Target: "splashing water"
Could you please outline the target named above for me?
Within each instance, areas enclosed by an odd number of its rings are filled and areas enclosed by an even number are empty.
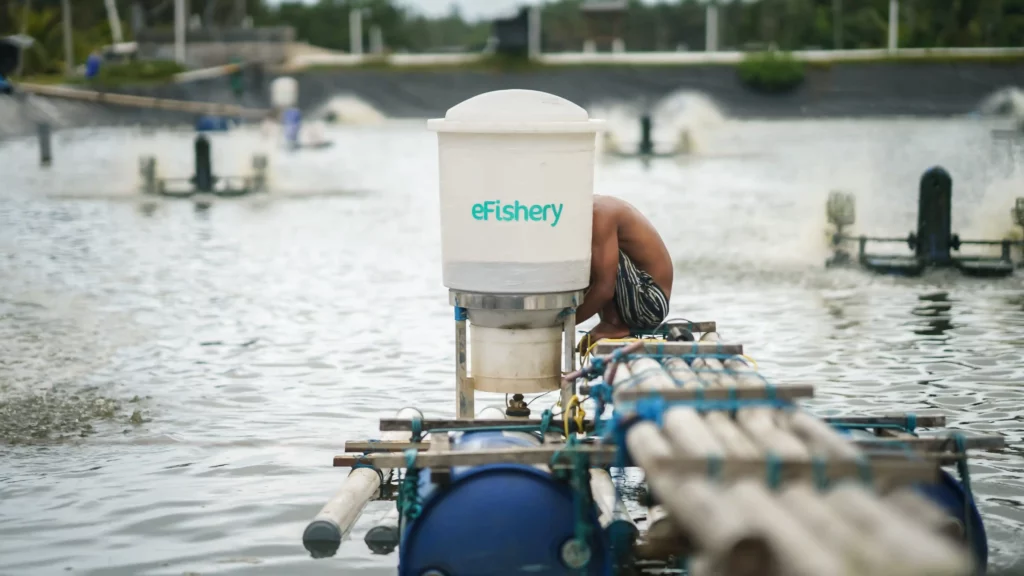
[[[710,98],[701,93],[692,91],[676,91],[650,106],[649,110],[652,121],[652,131],[651,136],[656,152],[667,152],[681,146],[683,139],[687,140],[687,151],[691,154],[700,154],[705,148],[703,135],[725,123],[725,116]],[[621,151],[637,150],[641,139],[640,118],[647,107],[642,103],[623,103],[619,102],[592,106],[589,111],[591,116],[606,120],[607,130],[602,146],[616,148]]]

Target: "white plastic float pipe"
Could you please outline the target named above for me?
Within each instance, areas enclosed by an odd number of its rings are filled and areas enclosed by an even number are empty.
[[[380,489],[382,478],[386,479],[390,473],[390,468],[377,470],[361,467],[352,469],[339,489],[307,526],[303,535],[303,543],[307,550],[316,558],[333,556],[345,535],[350,531],[366,505]],[[405,431],[382,432],[382,440],[398,442],[409,439],[409,432]],[[414,408],[405,408],[397,412],[395,418],[404,419],[423,418],[422,412]]]
[[[723,572],[735,576],[765,576],[774,574],[772,556],[763,539],[744,518],[744,514],[736,505],[735,501],[727,498],[719,488],[706,480],[692,477],[681,478],[672,474],[647,473],[647,483],[653,493],[684,532],[689,541],[715,565],[723,567]],[[649,471],[657,460],[671,458],[674,451],[653,422],[641,421],[632,425],[626,435],[627,448],[635,463]]]
[[[859,529],[873,538],[875,546],[882,547],[890,553],[889,570],[893,573],[914,573],[932,576],[965,576],[972,573],[972,562],[966,551],[953,546],[940,535],[924,529],[899,510],[872,496],[862,486],[850,481],[841,483],[826,494],[824,501]]]
[[[590,471],[590,485],[594,501],[599,511],[599,523],[603,530],[616,521],[628,524],[632,532],[634,541],[637,533],[637,529],[623,502],[618,496],[611,475],[607,470],[593,467]]]

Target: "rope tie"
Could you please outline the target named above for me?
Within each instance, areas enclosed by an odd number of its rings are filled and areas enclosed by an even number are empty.
[[[411,422],[411,443],[419,443],[422,439],[422,419],[419,417],[414,417]]]
[[[815,455],[812,459],[812,466],[815,483],[819,490],[825,490],[828,486],[828,479],[826,471],[826,461],[820,456]]]
[[[541,442],[544,443],[546,435],[549,429],[551,423],[552,417],[552,413],[550,409],[547,409],[542,412],[541,421],[539,426],[539,430],[541,437]]]
[[[766,464],[766,480],[770,489],[774,490],[779,487],[781,480],[781,460],[774,452],[768,452],[766,455],[767,466]]]
[[[860,455],[857,461],[857,465],[861,480],[864,484],[870,486],[873,482],[873,476],[871,466],[866,456]]]
[[[914,434],[915,430],[917,426],[917,418],[916,414],[912,413],[907,413],[905,416],[905,430],[909,433]]]
[[[707,474],[709,479],[715,482],[721,481],[723,457],[719,454],[710,454],[707,459],[708,472]]]
[[[396,503],[399,511],[404,517],[411,521],[416,519],[422,511],[422,504],[419,497],[419,474],[420,470],[414,465],[419,451],[412,447],[404,452],[406,460],[406,473],[402,483]]]

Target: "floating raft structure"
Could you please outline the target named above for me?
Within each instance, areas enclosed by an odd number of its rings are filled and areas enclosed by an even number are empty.
[[[714,322],[671,324],[654,336],[597,342],[581,368],[565,375],[561,415],[545,409],[538,418],[512,418],[491,407],[475,418],[429,419],[413,408],[380,420],[380,438],[348,442],[332,464],[350,471],[340,491],[305,530],[304,544],[315,557],[332,556],[368,500],[385,496],[389,477],[399,478],[395,507],[365,541],[376,554],[398,549],[400,575],[407,576],[457,576],[469,574],[619,574],[681,565],[691,575],[883,576],[887,575],[956,576],[983,573],[987,564],[986,530],[971,495],[967,450],[1003,448],[1002,436],[967,437],[959,433],[917,434],[922,428],[943,428],[945,417],[911,415],[817,417],[798,406],[797,401],[814,396],[815,386],[771,384],[739,345],[720,342]],[[627,510],[625,485],[643,484],[637,503],[647,508],[645,530]],[[580,397],[595,401],[594,414],[587,418]],[[954,466],[959,480],[943,468]]]
[[[831,240],[834,254],[825,264],[830,267],[850,264],[854,260],[844,247],[847,242],[858,242],[857,262],[865,268],[880,273],[917,277],[929,268],[953,267],[970,276],[987,277],[1005,277],[1013,274],[1015,269],[1024,266],[1024,260],[1013,262],[1013,248],[1024,248],[1024,241],[1007,239],[997,240],[963,240],[951,230],[952,178],[942,167],[933,167],[923,174],[920,184],[917,231],[903,238],[850,236],[843,231],[855,222],[854,198],[849,194],[834,192],[830,194],[827,206],[828,221],[836,228]],[[914,252],[914,256],[868,254],[866,249],[868,243],[906,243]],[[955,256],[951,253],[966,245],[1001,246],[1000,257],[977,257]],[[1017,198],[1011,213],[1014,224],[1024,229],[1024,198]]]

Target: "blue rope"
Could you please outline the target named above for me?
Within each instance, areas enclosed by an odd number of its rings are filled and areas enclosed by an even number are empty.
[[[360,468],[370,469],[377,473],[379,480],[379,496],[383,495],[385,482],[383,473],[381,469],[368,462],[358,460],[352,465],[351,469],[354,470]],[[361,458],[369,455],[364,452]]]
[[[779,487],[781,480],[781,461],[777,455],[771,451],[766,454],[767,467],[766,465],[766,481],[770,489],[774,490]]]
[[[787,408],[793,405],[787,401],[759,399],[745,400],[741,399],[723,400],[705,400],[703,389],[697,388],[695,392],[695,398],[691,400],[667,400],[657,393],[652,391],[649,397],[640,398],[633,402],[633,410],[643,419],[654,420],[654,418],[644,416],[658,410],[663,410],[675,406],[685,406],[690,407],[699,412],[716,411],[734,411],[746,408],[759,407],[767,407],[779,409]],[[628,401],[621,404],[630,404]]]
[[[707,457],[708,473],[708,478],[716,482],[721,479],[722,467],[723,460],[721,455],[713,454]]]
[[[419,495],[419,470],[415,465],[416,458],[418,454],[418,450],[414,448],[405,451],[406,463],[406,472],[396,502],[399,512],[410,521],[415,520],[419,516],[422,511],[422,505]]]
[[[541,422],[538,428],[541,438],[541,442],[544,443],[546,435],[550,426],[552,418],[552,414],[550,409],[547,409],[542,412]]]
[[[411,443],[417,443],[421,441],[423,435],[422,432],[422,419],[418,417],[414,417],[411,422]]]
[[[828,478],[826,472],[826,462],[821,456],[814,456],[812,459],[813,472],[816,485],[819,490],[825,490],[828,486]]]
[[[906,416],[906,423],[905,430],[909,433],[913,434],[916,428],[917,420],[916,414],[912,413],[907,413]]]
[[[863,483],[870,486],[873,481],[873,476],[870,464],[866,456],[862,455],[858,458],[858,469]]]

